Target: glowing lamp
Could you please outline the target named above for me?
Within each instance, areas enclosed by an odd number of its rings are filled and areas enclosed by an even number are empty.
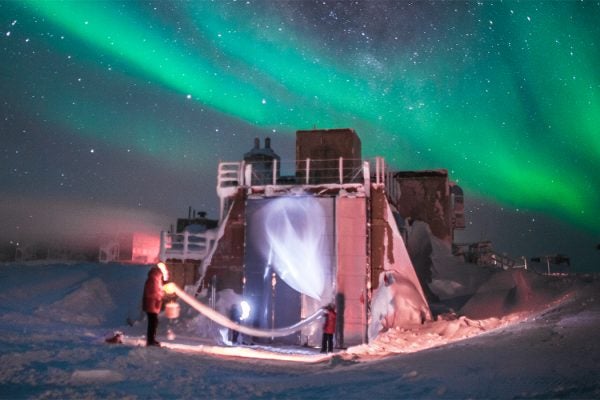
[[[175,293],[176,292],[175,285],[173,282],[169,282],[163,286],[163,290],[165,293],[170,295]]]
[[[180,307],[178,303],[174,301],[170,301],[172,302],[168,302],[165,306],[165,316],[169,319],[174,319],[179,317],[180,313]]]
[[[248,302],[247,301],[243,301],[239,304],[241,304],[242,312],[240,319],[241,320],[245,320],[249,317],[250,313],[250,306]]]

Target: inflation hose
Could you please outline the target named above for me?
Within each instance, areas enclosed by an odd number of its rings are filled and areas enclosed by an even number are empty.
[[[318,309],[315,313],[293,325],[286,327],[266,330],[249,327],[235,322],[226,317],[209,307],[201,303],[181,289],[173,283],[168,283],[164,288],[165,292],[170,293],[175,293],[179,298],[198,311],[213,321],[227,328],[229,328],[250,336],[267,338],[274,337],[280,337],[287,336],[297,331],[310,324],[321,317],[324,313],[324,309]]]

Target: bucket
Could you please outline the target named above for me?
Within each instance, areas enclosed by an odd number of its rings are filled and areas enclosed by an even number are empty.
[[[165,316],[169,319],[174,319],[179,317],[180,313],[180,307],[178,303],[174,301],[170,301],[172,302],[168,302],[165,306]]]

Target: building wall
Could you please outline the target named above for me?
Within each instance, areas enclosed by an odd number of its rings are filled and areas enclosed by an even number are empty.
[[[199,261],[193,262],[194,261],[184,262],[172,260],[166,262],[170,277],[169,281],[174,283],[181,288],[183,288],[187,285],[194,285],[197,281],[199,277],[199,273],[198,270],[201,264]]]
[[[434,236],[451,244],[453,235],[453,214],[449,186],[447,170],[434,170],[432,171],[416,171],[396,172],[392,177],[400,185],[400,194],[398,198],[391,199],[400,214],[405,220],[410,219],[423,221],[428,224]]]
[[[344,166],[345,175],[351,176],[353,170],[360,168],[362,164],[361,145],[360,139],[353,129],[331,129],[327,130],[300,130],[296,132],[296,175],[300,177],[305,175],[306,167],[305,159],[311,159],[310,168],[310,175],[311,183],[328,183],[337,181],[339,176],[339,165],[337,160],[341,157],[345,159]]]
[[[366,198],[356,198],[338,197],[336,203],[336,219],[337,273],[337,293],[336,297],[338,321],[337,335],[336,339],[337,345],[341,347],[366,343],[366,330],[367,318],[366,314],[367,284],[368,279],[367,272],[367,231]]]
[[[234,197],[227,223],[224,229],[223,237],[216,243],[216,248],[205,274],[203,282],[203,287],[207,287],[211,284],[214,275],[216,278],[216,290],[219,291],[228,288],[233,289],[237,294],[242,294],[245,231],[245,193],[243,189],[239,189],[237,193]]]
[[[371,200],[370,251],[370,285],[372,290],[377,289],[379,282],[379,276],[384,270],[384,264],[386,232],[388,228],[385,211],[386,211],[386,200],[385,193],[383,188],[377,188],[373,187],[371,190]]]

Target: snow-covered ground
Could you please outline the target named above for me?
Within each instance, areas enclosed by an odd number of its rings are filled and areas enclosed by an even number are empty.
[[[173,323],[161,316],[158,334],[166,348],[147,348],[141,345],[146,325],[140,314],[140,298],[148,266],[55,263],[39,265],[0,264],[0,398],[14,399],[27,398],[59,399],[72,398],[218,398],[384,398],[600,398],[600,280],[591,276],[548,279],[526,277],[509,295],[496,296],[494,290],[481,290],[464,306],[480,319],[445,313],[422,325],[389,329],[370,344],[338,351],[332,356],[324,356],[311,348],[272,348],[264,346],[226,346],[198,337],[198,333],[217,329],[184,304],[180,319]],[[107,344],[104,340],[118,330],[125,334],[125,344]],[[442,272],[433,277],[445,287],[461,285],[443,279]],[[493,315],[499,308],[496,297],[504,299],[503,309],[510,312]],[[505,274],[499,274],[493,280],[501,289]],[[519,306],[505,308],[507,298]],[[478,308],[477,299],[491,307]],[[168,339],[168,329],[176,337]]]

